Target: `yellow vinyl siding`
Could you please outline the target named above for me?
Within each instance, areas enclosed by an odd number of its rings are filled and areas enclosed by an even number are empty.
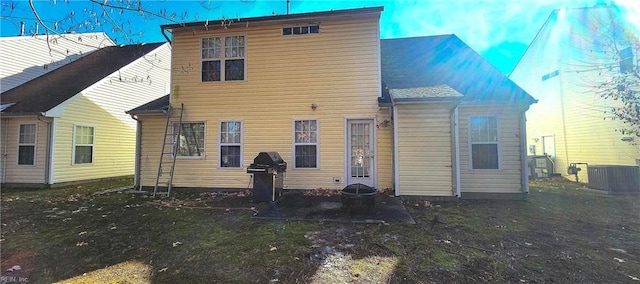
[[[128,175],[133,175],[135,144],[135,129],[114,118],[106,111],[82,95],[74,97],[72,102],[68,104],[63,116],[56,120],[54,174],[54,183],[66,182]],[[94,136],[93,163],[87,164],[73,164],[73,138],[75,125],[94,127]]]
[[[399,186],[401,195],[446,196],[454,195],[452,187],[452,155],[451,112],[452,104],[448,103],[432,104],[398,105],[398,138]]]
[[[546,109],[552,102],[541,99],[539,105],[528,116],[528,136],[529,144],[536,145],[537,154],[542,154],[542,135],[555,135],[556,156],[552,157],[555,162],[556,172],[574,180],[574,176],[567,176],[566,171],[569,163],[607,164],[612,165],[636,165],[636,159],[640,158],[640,150],[630,143],[620,140],[626,136],[615,130],[625,126],[621,121],[608,118],[604,112],[615,106],[616,102],[603,99],[597,94],[589,92],[590,88],[584,83],[571,83],[575,82],[584,82],[585,78],[579,79],[578,74],[562,73],[563,79],[565,81],[562,93],[556,91],[557,96],[563,96],[564,105],[564,124],[562,118],[562,108],[558,106],[557,111],[551,112]],[[579,174],[580,181],[588,182],[586,166],[580,166],[584,169]],[[551,117],[554,121],[545,124],[541,117]],[[588,72],[581,72],[580,76],[588,77],[595,75]]]
[[[458,114],[459,132],[459,138],[461,189],[461,193],[468,192],[501,193],[522,193],[522,182],[520,142],[520,122],[521,118],[520,107],[500,106],[460,106]],[[499,158],[499,170],[481,170],[471,169],[470,165],[469,128],[469,118],[472,116],[498,116],[498,126],[499,142],[498,146]]]
[[[40,121],[35,117],[3,117],[1,131],[2,142],[0,146],[3,156],[2,172],[0,172],[0,177],[1,183],[18,183],[41,184],[45,184],[46,167],[47,157],[46,159],[47,147],[47,123]],[[36,124],[35,165],[18,165],[18,148],[20,124]]]
[[[230,28],[224,31],[176,31],[173,36],[172,79],[172,106],[184,105],[184,121],[206,121],[205,147],[206,154],[203,159],[177,159],[174,186],[185,187],[245,188],[250,186],[250,175],[246,173],[246,168],[260,151],[277,151],[289,165],[285,180],[286,187],[303,189],[320,188],[341,188],[345,186],[345,121],[352,118],[374,119],[374,125],[390,117],[387,109],[379,110],[377,100],[380,86],[378,56],[378,16],[365,15],[347,19],[322,21],[320,34],[285,37],[281,36],[282,24],[257,27]],[[244,35],[246,50],[245,80],[230,82],[201,82],[201,38],[225,35]],[[319,169],[293,169],[293,121],[313,119],[318,121],[319,149]],[[239,120],[243,122],[243,160],[241,169],[218,169],[218,145],[219,121]],[[141,116],[143,120],[143,160],[146,160],[145,169],[156,167],[154,171],[143,173],[143,185],[149,186],[154,184],[164,127],[163,117]],[[378,141],[376,157],[379,171],[391,169],[391,128],[377,129]],[[378,188],[391,188],[391,177],[388,172],[378,176]],[[333,183],[333,177],[341,177],[342,183]],[[311,108],[311,104],[318,104],[316,111]]]
[[[54,183],[123,176],[134,175],[136,132],[136,121],[124,112],[147,102],[166,95],[166,87],[169,79],[170,59],[170,49],[168,45],[163,45],[141,58],[122,68],[117,72],[98,82],[64,103],[57,108],[63,109],[63,115],[56,120],[54,168]],[[93,163],[87,164],[73,164],[73,147],[74,125],[94,127],[94,150]]]

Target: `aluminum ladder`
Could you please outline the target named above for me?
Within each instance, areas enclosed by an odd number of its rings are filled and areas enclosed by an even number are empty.
[[[176,161],[177,153],[180,146],[180,134],[184,108],[183,104],[181,104],[177,129],[174,129],[173,124],[171,121],[173,113],[177,109],[170,106],[166,109],[165,113],[167,117],[165,127],[161,153],[159,160],[158,169],[154,189],[153,198],[157,195],[164,195],[168,197],[173,186],[173,179]],[[158,191],[165,187],[162,185],[166,185],[166,191]]]

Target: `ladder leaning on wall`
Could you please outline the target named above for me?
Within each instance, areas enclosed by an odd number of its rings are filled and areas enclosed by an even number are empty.
[[[169,196],[171,190],[173,185],[173,178],[176,161],[177,153],[180,146],[180,134],[184,108],[182,103],[179,109],[174,108],[169,105],[165,112],[167,117],[165,127],[160,158],[159,161],[153,197],[157,195],[164,195]],[[179,110],[179,118],[177,123],[178,127],[174,129],[173,124],[171,121],[175,110]],[[166,191],[158,191],[165,187],[162,185],[166,185]]]

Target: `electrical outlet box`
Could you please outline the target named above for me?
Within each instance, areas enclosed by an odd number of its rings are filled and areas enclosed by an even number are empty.
[[[333,182],[336,183],[341,183],[341,178],[339,177],[333,177]]]

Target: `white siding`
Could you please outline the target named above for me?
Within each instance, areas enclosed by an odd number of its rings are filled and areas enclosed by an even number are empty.
[[[4,92],[62,66],[100,48],[115,45],[107,35],[103,33],[87,33],[83,34],[68,34],[44,36],[45,35],[30,36],[4,37],[0,38],[0,62],[2,62],[2,68],[0,68],[0,92]]]
[[[401,195],[446,196],[454,196],[452,185],[452,148],[451,115],[452,103],[428,104],[398,105],[398,121],[399,127],[398,131],[399,171],[400,182],[399,186]]]
[[[519,107],[499,106],[460,106],[458,123],[459,127],[459,138],[461,189],[463,196],[465,192],[482,193],[519,193],[523,192],[522,185],[522,180],[520,148],[520,127],[521,113]],[[469,118],[472,116],[498,116],[498,124],[499,144],[498,146],[500,169],[496,170],[481,170],[471,169],[470,162],[471,163],[469,141]]]
[[[0,132],[1,141],[0,148],[3,157],[0,174],[0,183],[20,183],[45,184],[45,173],[47,158],[47,123],[41,121],[34,117],[23,117],[9,118],[3,117]],[[18,145],[20,124],[36,124],[36,132],[35,165],[18,165]]]

